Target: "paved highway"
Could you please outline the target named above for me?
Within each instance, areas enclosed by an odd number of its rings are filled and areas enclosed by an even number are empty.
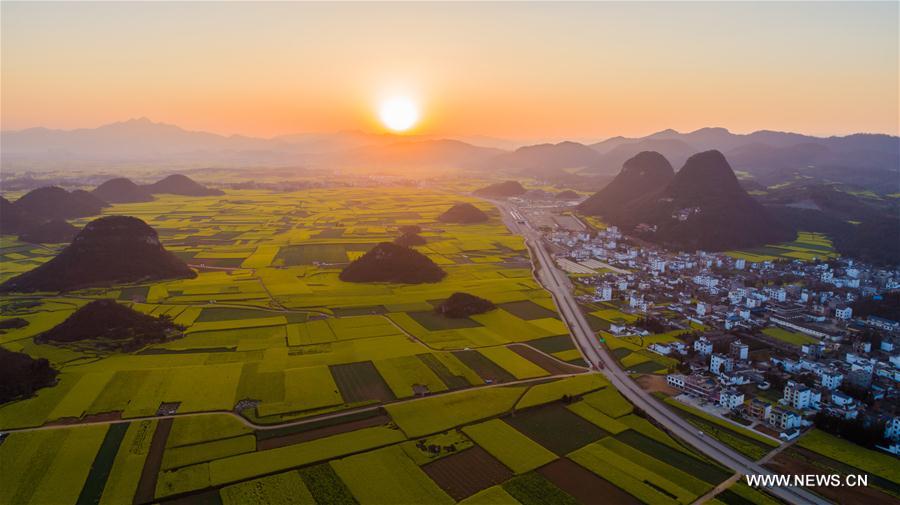
[[[713,438],[703,435],[694,427],[636,384],[597,340],[575,300],[568,277],[557,268],[552,258],[546,251],[541,233],[532,228],[524,216],[508,203],[492,201],[500,210],[507,227],[515,233],[523,235],[531,251],[538,280],[553,295],[562,316],[586,359],[596,368],[601,370],[612,383],[625,397],[676,436],[717,462],[741,474],[771,474],[774,473]],[[828,501],[804,489],[795,487],[766,489],[772,494],[790,503],[801,504],[828,504]]]

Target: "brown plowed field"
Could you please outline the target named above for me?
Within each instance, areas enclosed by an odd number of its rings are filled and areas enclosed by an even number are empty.
[[[566,458],[560,458],[538,469],[539,473],[561,489],[571,495],[581,503],[588,505],[599,504],[633,505],[640,505],[642,502],[604,479]]]
[[[502,483],[513,476],[513,472],[479,446],[475,446],[457,454],[445,457],[431,463],[426,464],[422,468],[441,488],[457,501],[461,500],[489,487]]]

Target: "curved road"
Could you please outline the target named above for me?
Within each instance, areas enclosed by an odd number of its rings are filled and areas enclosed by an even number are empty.
[[[506,202],[490,201],[501,210],[501,215],[511,231],[525,237],[535,263],[537,279],[553,296],[562,316],[586,359],[596,368],[600,368],[613,385],[631,402],[669,430],[673,434],[715,461],[741,474],[772,474],[774,473],[713,438],[701,435],[697,429],[637,385],[619,366],[613,357],[600,345],[575,300],[568,277],[558,269],[543,245],[543,238],[540,232],[531,228],[527,221]],[[796,487],[772,487],[765,490],[778,497],[793,504],[829,504],[826,500],[804,489]]]

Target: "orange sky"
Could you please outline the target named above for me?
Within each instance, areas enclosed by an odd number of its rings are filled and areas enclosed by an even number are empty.
[[[378,101],[391,94],[406,94],[421,103],[423,120],[415,132],[438,135],[486,135],[516,139],[597,139],[615,135],[641,135],[669,127],[684,131],[707,126],[723,126],[739,132],[770,128],[823,135],[865,131],[898,134],[898,2],[881,3],[491,3],[314,4],[310,3],[2,3],[1,125],[4,130],[41,126],[61,128],[88,127],[141,116],[191,129],[262,136],[311,131],[382,130],[376,119]]]

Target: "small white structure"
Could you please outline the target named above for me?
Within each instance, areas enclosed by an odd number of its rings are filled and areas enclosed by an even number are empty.
[[[694,351],[702,355],[708,355],[712,353],[713,347],[712,343],[708,338],[704,337],[700,337],[693,343],[693,347]]]

